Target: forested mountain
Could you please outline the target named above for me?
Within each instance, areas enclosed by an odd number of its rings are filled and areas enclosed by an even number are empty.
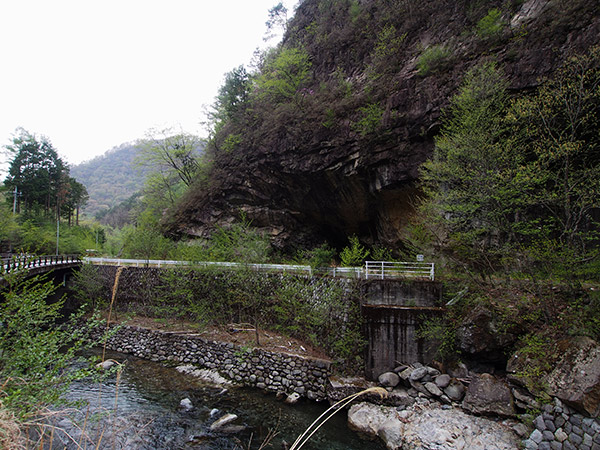
[[[108,151],[103,155],[88,161],[72,167],[71,172],[81,183],[85,185],[89,194],[89,199],[84,211],[87,215],[93,216],[100,212],[105,211],[118,205],[128,199],[143,188],[146,169],[138,168],[134,162],[138,150],[134,143],[124,143]]]
[[[422,163],[431,157],[444,119],[443,112],[473,66],[494,62],[506,80],[508,93],[515,98],[535,91],[544,78],[552,78],[564,62],[598,44],[600,33],[600,3],[584,0],[470,1],[454,0],[413,2],[404,0],[305,0],[298,6],[281,45],[264,55],[259,72],[250,75],[241,67],[230,73],[217,101],[216,134],[208,149],[214,162],[208,182],[193,188],[163,227],[171,235],[208,236],[216,226],[233,222],[242,210],[253,225],[264,230],[278,246],[315,245],[325,239],[338,246],[354,233],[366,244],[382,243],[395,248],[402,245],[401,233],[416,198],[415,189]]]

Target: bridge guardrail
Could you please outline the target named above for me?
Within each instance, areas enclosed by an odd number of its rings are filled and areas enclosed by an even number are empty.
[[[334,267],[314,269],[307,265],[265,264],[260,264],[225,262],[209,262],[203,261],[199,262],[164,260],[130,259],[94,257],[87,257],[83,259],[86,263],[144,267],[165,267],[184,266],[207,267],[218,267],[232,269],[247,268],[258,271],[269,272],[305,274],[309,276],[320,275],[349,278],[381,279],[392,278],[426,278],[434,282],[434,263],[412,262],[367,261],[364,267]]]
[[[44,255],[40,256],[34,255],[20,255],[9,258],[2,258],[0,267],[1,273],[8,273],[20,270],[63,265],[81,262],[81,259],[79,255]]]

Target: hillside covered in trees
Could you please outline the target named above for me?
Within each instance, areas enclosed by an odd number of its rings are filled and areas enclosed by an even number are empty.
[[[128,199],[143,188],[145,176],[144,171],[135,165],[134,160],[139,151],[134,143],[124,143],[108,151],[103,155],[72,167],[71,171],[76,178],[85,185],[89,194],[88,202],[84,210],[88,216],[93,216],[116,206]]]

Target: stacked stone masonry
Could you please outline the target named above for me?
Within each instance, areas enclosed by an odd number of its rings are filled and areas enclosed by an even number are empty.
[[[326,399],[326,386],[331,370],[329,361],[305,358],[300,356],[271,352],[256,348],[252,349],[231,344],[207,340],[197,335],[172,332],[165,332],[129,326],[119,327],[107,343],[107,348],[157,362],[173,364],[190,364],[202,368],[214,370],[235,384],[255,387],[269,391],[288,394],[296,393],[311,400],[321,401]]]
[[[526,450],[600,450],[600,423],[596,420],[579,414],[556,398],[553,405],[545,405],[542,414],[536,417],[533,423],[535,429],[528,439],[524,443]]]

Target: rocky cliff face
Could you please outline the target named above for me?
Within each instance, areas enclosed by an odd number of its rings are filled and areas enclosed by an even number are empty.
[[[581,52],[600,41],[600,9],[599,2],[550,0],[471,2],[456,0],[411,2],[403,0],[387,2],[370,0],[333,2],[325,0],[305,0],[297,9],[281,48],[301,48],[309,54],[311,73],[302,93],[287,103],[263,105],[255,98],[244,111],[244,120],[226,123],[214,140],[214,166],[209,184],[190,193],[165,223],[165,230],[173,235],[207,236],[215,226],[233,222],[242,210],[256,226],[266,231],[278,246],[311,245],[327,240],[334,245],[345,245],[347,235],[356,234],[365,242],[395,247],[401,244],[401,234],[416,199],[420,164],[431,155],[442,112],[468,69],[480,61],[494,59],[504,69],[514,93],[526,92],[536,87],[540,78],[548,76],[573,52]],[[240,145],[233,151],[223,151],[221,145],[228,136],[239,136]],[[499,27],[492,27],[481,20],[492,15]],[[434,56],[428,67],[422,65],[427,50]],[[496,7],[498,14],[489,13]]]

